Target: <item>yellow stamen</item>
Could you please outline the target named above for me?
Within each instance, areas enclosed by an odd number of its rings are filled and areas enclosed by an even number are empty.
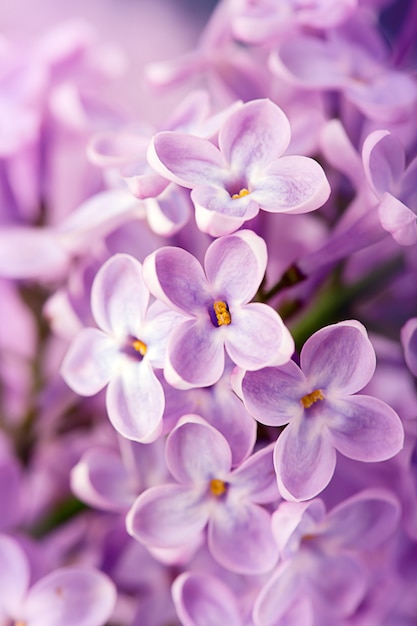
[[[324,400],[324,396],[321,390],[317,389],[301,398],[301,402],[304,408],[308,409],[309,408],[315,403],[320,400]]]
[[[146,356],[145,355],[147,351],[147,345],[139,339],[135,339],[132,343],[133,348],[142,356]]]
[[[241,198],[250,194],[250,191],[246,188],[242,188],[239,193],[234,194],[230,197],[232,197],[232,199],[236,199]]]
[[[215,301],[213,304],[214,313],[215,313],[218,326],[231,324],[231,316],[226,303],[222,301]]]
[[[219,479],[212,479],[210,482],[210,490],[213,495],[217,497],[221,496],[222,494],[226,492],[226,483],[223,481]]]

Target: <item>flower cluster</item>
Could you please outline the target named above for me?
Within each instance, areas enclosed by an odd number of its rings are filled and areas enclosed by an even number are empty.
[[[144,75],[155,94],[156,121],[127,111],[122,80],[127,67],[124,51],[102,42],[93,28],[80,21],[62,24],[29,44],[3,39],[0,57],[3,119],[0,148],[0,626],[392,626],[414,624],[417,618],[417,385],[417,3],[383,0],[219,0],[193,51],[172,60],[149,64]],[[176,104],[167,115],[161,94],[169,94]],[[391,20],[401,4],[401,19]]]

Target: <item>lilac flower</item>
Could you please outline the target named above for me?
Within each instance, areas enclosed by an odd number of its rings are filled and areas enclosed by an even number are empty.
[[[313,606],[315,615],[322,613],[333,620],[352,614],[366,593],[369,579],[367,571],[361,558],[362,554],[376,550],[392,535],[398,523],[400,510],[398,503],[389,491],[376,489],[364,491],[343,502],[327,514],[322,500],[316,499],[306,503],[285,502],[281,504],[273,515],[272,528],[283,559],[260,593],[255,603],[253,615],[255,626],[275,626],[294,601],[309,601]]]
[[[90,328],[83,329],[73,342],[62,364],[62,375],[69,386],[80,395],[94,395],[107,385],[106,404],[110,421],[119,433],[130,439],[146,442],[156,439],[160,432],[164,403],[164,392],[152,368],[163,367],[167,337],[177,315],[155,303],[148,309],[149,293],[143,281],[141,264],[129,255],[121,254],[112,257],[101,267],[93,283],[91,301],[92,313],[100,329]]]
[[[321,492],[331,479],[336,463],[336,450],[348,457],[361,461],[380,461],[388,459],[399,452],[403,444],[403,429],[399,417],[392,408],[377,398],[355,394],[369,382],[375,369],[375,353],[362,324],[355,321],[346,321],[320,329],[305,343],[300,356],[301,368],[292,361],[279,367],[267,368],[254,372],[246,372],[240,383],[238,373],[235,378],[235,388],[242,397],[247,409],[261,423],[276,426],[288,425],[277,439],[274,460],[280,492],[288,499],[306,500]]]
[[[208,248],[205,258],[205,274],[197,259],[183,249],[171,247],[161,248],[147,257],[144,262],[144,278],[152,294],[186,317],[174,330],[170,338],[164,374],[169,383],[180,388],[187,388],[211,385],[218,381],[224,371],[224,347],[234,363],[245,369],[252,370],[274,363],[286,363],[293,351],[293,340],[276,312],[267,305],[259,303],[248,303],[254,296],[264,274],[266,265],[266,247],[264,241],[251,231],[244,230],[215,241]]]
[[[330,188],[321,166],[311,158],[302,156],[282,156],[290,141],[290,128],[288,120],[282,110],[270,100],[262,99],[247,103],[228,117],[219,131],[219,149],[210,141],[186,134],[171,132],[158,133],[153,139],[148,152],[149,163],[158,171],[174,182],[192,189],[191,196],[195,206],[197,226],[203,231],[215,236],[225,235],[236,230],[246,221],[256,216],[260,208],[275,213],[304,213],[317,209],[328,199]]]
[[[23,624],[27,626],[103,626],[112,614],[116,599],[116,589],[107,576],[92,568],[76,566],[57,569],[38,581],[31,588],[29,565],[24,552],[16,541],[6,535],[0,535],[0,621],[7,623],[11,620],[16,624]]]
[[[127,516],[127,531],[146,546],[164,548],[180,546],[191,541],[208,526],[208,545],[213,558],[226,568],[236,572],[252,574],[268,571],[276,562],[276,554],[270,530],[270,514],[260,505],[275,501],[278,497],[272,462],[272,447],[268,446],[255,453],[236,469],[231,471],[231,452],[229,444],[223,435],[197,415],[184,416],[168,437],[166,445],[166,460],[169,470],[179,484],[167,484],[151,488],[140,495]]]

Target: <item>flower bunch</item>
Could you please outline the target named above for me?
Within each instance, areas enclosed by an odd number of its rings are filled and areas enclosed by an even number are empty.
[[[374,0],[219,0],[192,53],[147,67],[146,79],[157,95],[181,92],[170,115],[160,112],[158,123],[127,113],[115,84],[126,69],[121,51],[101,43],[93,29],[79,22],[62,25],[27,46],[3,39],[0,58],[4,127],[0,137],[0,626],[389,626],[415,623],[417,615],[415,558],[417,554],[417,181],[417,88],[417,4]]]

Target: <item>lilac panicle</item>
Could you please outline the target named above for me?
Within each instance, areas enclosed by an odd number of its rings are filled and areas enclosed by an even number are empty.
[[[270,100],[263,99],[253,101],[244,105],[228,117],[219,131],[219,149],[210,141],[193,136],[172,132],[158,133],[153,139],[148,152],[149,161],[154,168],[174,182],[192,189],[191,196],[196,209],[196,221],[201,230],[215,236],[231,233],[257,214],[260,208],[273,213],[303,213],[315,210],[328,199],[330,188],[321,166],[311,158],[302,156],[282,156],[290,142],[290,126],[287,118],[281,109]]]
[[[71,345],[62,365],[62,375],[69,386],[81,395],[93,395],[107,386],[106,403],[109,418],[116,430],[127,438],[143,442],[156,439],[160,432],[164,405],[164,395],[162,387],[152,368],[163,367],[167,337],[177,317],[174,313],[163,308],[156,302],[148,308],[149,294],[142,277],[142,266],[136,259],[125,254],[119,254],[110,258],[99,271],[93,283],[91,303],[93,315],[100,329],[86,328],[82,330]]]
[[[243,230],[232,235],[218,239],[210,245],[205,255],[204,270],[193,255],[180,248],[169,247],[161,248],[147,257],[144,262],[144,278],[152,294],[182,315],[184,320],[173,330],[169,342],[167,358],[164,373],[169,383],[180,388],[202,387],[212,385],[220,379],[224,369],[224,348],[233,362],[246,369],[252,370],[274,363],[288,361],[293,351],[293,340],[278,314],[268,305],[260,303],[248,303],[255,295],[265,271],[267,255],[265,242],[252,231]]]
[[[346,321],[319,330],[306,342],[301,352],[299,368],[293,361],[278,367],[268,367],[258,371],[235,375],[235,388],[242,397],[248,411],[261,423],[276,426],[288,424],[276,442],[274,459],[280,491],[287,499],[308,500],[321,492],[331,479],[336,464],[336,450],[350,458],[361,461],[381,461],[396,455],[402,449],[404,433],[400,419],[392,408],[377,398],[356,394],[371,380],[375,367],[375,353],[364,328],[358,321]]]

